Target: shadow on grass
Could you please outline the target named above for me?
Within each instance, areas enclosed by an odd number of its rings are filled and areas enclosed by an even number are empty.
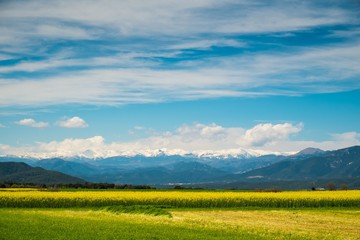
[[[172,207],[168,206],[163,206],[143,205],[134,205],[128,206],[118,205],[116,206],[109,206],[101,208],[101,210],[102,210],[117,214],[122,213],[143,214],[157,216],[167,216],[170,218],[172,217],[171,213],[166,210],[167,209]]]

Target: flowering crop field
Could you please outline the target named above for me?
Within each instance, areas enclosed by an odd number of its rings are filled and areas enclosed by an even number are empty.
[[[305,191],[275,192],[243,192],[221,191],[159,191],[153,190],[151,191],[60,191],[56,192],[50,191],[0,191],[0,207],[50,208],[87,207],[99,207],[117,205],[129,206],[130,205],[163,205],[182,208],[223,208],[246,207],[285,208],[299,208],[308,207],[312,208],[333,207],[360,207],[360,190],[344,191]]]
[[[120,190],[108,191],[43,191],[35,189],[1,189],[0,194],[0,239],[12,240],[19,239],[25,240],[30,239],[157,239],[208,239],[281,239],[285,240],[320,239],[347,239],[356,240],[360,239],[360,190],[344,191],[323,191],[255,192],[217,191],[180,191],[168,190],[126,191]]]

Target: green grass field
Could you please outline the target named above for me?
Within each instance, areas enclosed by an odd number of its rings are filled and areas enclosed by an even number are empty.
[[[360,239],[360,209],[355,202],[355,206],[329,207],[327,201],[320,200],[325,203],[322,208],[317,202],[314,207],[245,207],[202,207],[178,207],[174,206],[146,205],[146,200],[140,205],[129,204],[123,205],[67,207],[57,208],[29,207],[23,209],[21,200],[30,201],[22,195],[18,195],[14,192],[14,201],[21,205],[17,207],[0,207],[0,239],[6,240],[19,239],[167,239],[173,240],[178,239],[352,239],[356,240]],[[360,198],[359,191],[352,192],[322,193],[330,199],[336,199],[340,196],[352,196],[352,200]],[[139,196],[146,198],[158,194],[159,202],[163,198],[169,197],[173,192],[156,191],[146,192],[141,191]],[[116,191],[111,193],[113,197],[128,197],[129,192]],[[184,194],[176,191],[174,196],[192,196],[195,202],[197,193],[188,192]],[[210,192],[210,197],[219,196],[234,196],[223,192]],[[34,191],[34,196],[53,199],[56,194],[47,194],[36,195],[37,191]],[[10,201],[8,193],[0,192],[0,201]],[[300,196],[311,196],[310,193],[293,192],[294,200]],[[244,195],[237,193],[241,196],[257,197],[261,198],[271,196],[266,194]],[[292,195],[291,191],[283,195],[274,195],[278,198]],[[97,191],[98,196],[110,196],[103,192]],[[58,196],[66,196],[67,192],[60,192]],[[89,192],[83,192],[85,198]],[[201,196],[207,196],[205,191]],[[81,195],[71,195],[75,198]],[[89,199],[94,198],[90,193]],[[48,204],[49,199],[43,201]],[[183,197],[178,201],[184,201]],[[206,201],[202,197],[201,202]],[[317,200],[319,195],[315,195]],[[79,199],[82,203],[84,199]],[[310,202],[314,200],[310,198]]]
[[[77,209],[38,209],[6,208],[0,210],[0,239],[6,240],[19,239],[360,239],[360,210],[336,209],[306,209],[302,210],[272,209],[257,210],[253,209],[241,210],[230,210],[216,209],[212,210],[196,209],[182,209],[169,211],[173,217],[163,216],[155,216],[143,214],[115,213],[103,210]]]

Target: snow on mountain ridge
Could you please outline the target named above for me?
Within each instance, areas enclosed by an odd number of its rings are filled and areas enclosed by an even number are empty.
[[[134,151],[132,150],[119,152],[111,151],[104,151],[98,152],[91,150],[87,150],[77,154],[73,154],[64,152],[60,153],[59,152],[45,153],[24,153],[15,157],[26,158],[42,159],[51,158],[65,158],[65,159],[77,157],[79,158],[96,159],[112,157],[120,156],[125,157],[131,157],[140,156],[149,157],[172,156],[192,157],[197,158],[224,158],[222,159],[231,158],[249,158],[261,156],[261,155],[274,154],[278,155],[277,153],[260,151],[256,150],[233,149],[221,150],[209,150],[187,151],[180,149],[168,149],[165,148],[161,149],[145,149],[141,151]]]

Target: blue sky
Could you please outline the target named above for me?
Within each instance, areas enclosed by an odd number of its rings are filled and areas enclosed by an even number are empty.
[[[236,154],[244,150],[259,154],[271,152],[295,152],[310,146],[325,149],[334,149],[360,144],[360,4],[356,1],[219,1],[211,0],[189,1],[162,0],[146,1],[51,1],[32,0],[28,1],[0,1],[0,127],[0,155],[21,155],[41,157],[72,156],[102,157],[115,155],[156,154],[161,150],[169,154],[201,153]]]

